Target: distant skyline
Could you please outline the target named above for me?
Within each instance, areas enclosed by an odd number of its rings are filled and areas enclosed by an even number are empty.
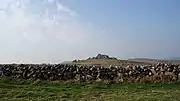
[[[0,63],[13,63],[11,62],[20,63],[58,63],[75,59],[85,59],[89,57],[95,56],[99,53],[104,54],[122,59],[135,58],[151,58],[164,59],[176,57],[180,57],[180,0],[0,0]]]

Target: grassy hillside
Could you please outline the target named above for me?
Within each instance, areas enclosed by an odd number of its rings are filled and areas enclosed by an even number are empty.
[[[179,64],[180,64],[180,60],[164,60],[154,59],[140,58],[137,58],[133,59],[129,59],[129,61],[143,62],[146,63],[157,64],[158,62],[170,64],[168,63]]]
[[[65,84],[41,82],[35,82],[19,80],[15,80],[7,78],[1,78],[0,81],[0,101],[180,101],[180,85],[179,83],[173,84],[155,84],[151,85],[145,84],[125,84],[120,85],[114,84],[110,85],[94,83],[92,84]]]
[[[122,60],[118,60],[104,59],[91,59],[89,60],[81,60],[77,62],[73,62],[73,64],[82,65],[99,65],[104,66],[115,65],[119,65],[123,66],[128,65],[134,65],[132,64],[137,65],[143,65],[148,64],[150,63],[138,62],[134,61]]]

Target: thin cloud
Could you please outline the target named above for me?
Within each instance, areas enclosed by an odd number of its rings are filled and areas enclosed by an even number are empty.
[[[0,35],[1,39],[0,46],[2,47],[2,51],[0,55],[2,57],[6,57],[0,62],[27,62],[31,61],[40,62],[44,61],[55,62],[62,61],[67,59],[71,59],[74,55],[72,51],[76,52],[79,50],[75,49],[73,51],[73,46],[78,45],[81,50],[83,49],[84,45],[88,43],[91,39],[88,28],[84,27],[84,25],[79,22],[76,18],[77,13],[66,6],[65,6],[56,0],[44,0],[39,1],[33,0],[10,0],[7,2],[2,2],[7,6],[0,5],[2,10],[0,13],[0,28],[1,26]],[[72,53],[70,56],[68,53]]]
[[[74,33],[77,37],[77,33],[79,37],[78,38],[82,37],[79,35],[83,33],[81,32],[77,32],[79,29],[79,31],[83,29],[76,27],[78,25],[74,23],[77,22],[75,17],[71,15],[75,12],[66,7],[56,1],[50,0],[52,1],[46,1],[46,6],[45,4],[42,10],[38,12],[42,12],[44,13],[40,13],[32,14],[34,13],[29,13],[28,8],[29,10],[31,9],[31,5],[35,5],[36,4],[29,4],[24,8],[21,6],[25,4],[24,3],[23,1],[18,1],[16,0],[16,4],[15,2],[10,5],[5,9],[8,9],[9,12],[5,12],[5,14],[0,13],[3,18],[1,18],[1,23],[6,23],[5,26],[6,29],[8,34],[11,33],[15,34],[20,33],[23,35],[26,33],[26,38],[27,36],[32,37],[30,36],[34,37],[34,34],[41,34],[41,36],[46,38],[47,37],[58,38],[56,37],[63,38],[68,37],[69,39],[63,39],[67,41],[68,41],[71,38],[77,38],[75,37],[71,37]],[[56,7],[54,8],[51,6],[49,5],[53,3],[54,3]],[[37,10],[39,5],[36,5],[36,8]],[[66,28],[64,27],[65,25],[66,27]],[[53,14],[52,12],[53,10]]]

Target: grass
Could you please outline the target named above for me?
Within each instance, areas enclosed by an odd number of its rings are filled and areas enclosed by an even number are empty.
[[[131,64],[136,65],[144,65],[149,63],[138,62],[126,60],[118,60],[104,59],[92,59],[88,60],[81,60],[77,62],[73,62],[73,64],[80,65],[91,65],[89,66],[94,65],[108,66],[113,64],[113,66],[117,66],[118,65],[122,66],[133,65]]]
[[[38,82],[33,83],[33,81],[27,80],[16,80],[9,78],[1,78],[0,81],[0,101],[180,101],[180,83],[162,84],[114,84],[110,85],[97,83],[87,84],[68,84],[48,82],[36,81]]]

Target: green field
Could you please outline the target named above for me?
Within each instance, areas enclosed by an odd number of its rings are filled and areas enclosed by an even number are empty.
[[[112,85],[96,83],[86,84],[66,84],[54,82],[49,83],[45,82],[36,82],[21,80],[16,80],[8,78],[1,78],[0,83],[0,101],[180,101],[180,83],[168,84],[116,84],[112,84]]]

